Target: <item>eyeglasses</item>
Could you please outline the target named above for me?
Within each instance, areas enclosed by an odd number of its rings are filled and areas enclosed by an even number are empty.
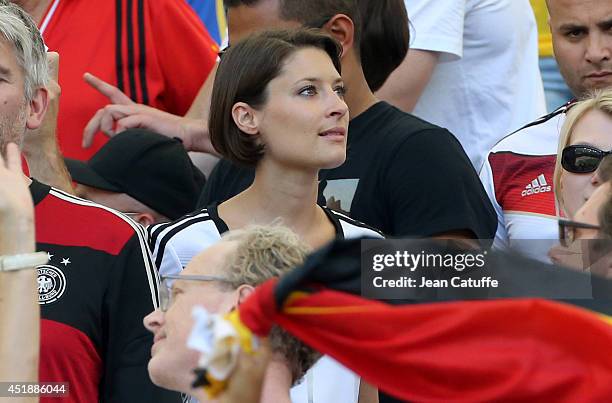
[[[567,247],[575,241],[576,237],[576,229],[584,229],[601,230],[600,226],[568,220],[562,219],[558,219],[559,236],[560,244],[565,247]]]
[[[230,283],[230,280],[219,276],[197,275],[166,275],[161,277],[161,286],[159,291],[160,303],[160,308],[162,312],[166,312],[169,308],[172,303],[172,283],[168,280],[202,281],[207,282],[211,281],[215,281],[225,283]]]
[[[566,171],[579,174],[595,172],[603,158],[608,155],[612,154],[612,151],[603,151],[594,147],[586,145],[571,145],[563,149],[562,154],[561,165]]]

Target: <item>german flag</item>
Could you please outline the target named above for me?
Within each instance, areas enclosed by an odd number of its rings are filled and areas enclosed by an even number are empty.
[[[612,400],[612,321],[604,312],[610,312],[608,301],[587,302],[599,311],[584,309],[582,301],[562,302],[541,298],[533,292],[533,285],[526,286],[532,296],[511,299],[435,302],[394,305],[360,297],[360,245],[358,241],[337,241],[311,256],[304,265],[280,280],[272,280],[262,285],[239,309],[240,320],[257,335],[266,336],[274,324],[279,325],[317,350],[334,358],[383,391],[402,400],[458,402],[509,401],[605,402]],[[500,259],[529,285],[531,269],[538,269],[540,263],[502,255]],[[549,281],[562,281],[573,273],[559,269],[549,276]]]

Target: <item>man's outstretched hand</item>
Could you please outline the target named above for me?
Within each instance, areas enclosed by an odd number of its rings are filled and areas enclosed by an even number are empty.
[[[84,148],[90,147],[96,134],[100,131],[110,137],[130,128],[144,128],[169,137],[176,137],[181,139],[185,148],[189,151],[198,151],[216,154],[211,144],[206,127],[207,123],[202,120],[178,116],[144,105],[133,102],[129,97],[116,87],[89,73],[85,73],[84,80],[95,89],[109,99],[110,104],[97,111],[85,127],[82,144]]]

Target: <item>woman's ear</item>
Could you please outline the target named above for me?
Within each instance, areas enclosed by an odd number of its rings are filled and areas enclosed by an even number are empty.
[[[233,106],[232,111],[232,116],[235,123],[240,130],[245,133],[255,135],[259,133],[259,129],[258,120],[254,109],[246,103],[242,102],[238,102]]]

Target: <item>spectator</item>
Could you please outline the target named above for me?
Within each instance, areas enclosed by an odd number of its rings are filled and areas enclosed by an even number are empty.
[[[376,231],[328,208],[317,206],[317,179],[320,168],[338,166],[345,161],[348,113],[344,99],[344,84],[340,76],[340,45],[329,37],[315,31],[297,30],[293,31],[272,31],[249,37],[233,46],[223,55],[215,80],[210,115],[211,138],[216,148],[227,158],[255,168],[255,181],[248,189],[219,205],[215,204],[173,222],[149,227],[150,240],[161,275],[179,274],[191,259],[220,239],[222,233],[254,224],[269,224],[279,219],[302,238],[311,248],[317,248],[337,237],[380,236]],[[333,401],[341,398],[356,402],[358,377],[325,357],[313,368],[313,372],[306,382],[295,390],[293,399],[297,402],[308,401],[309,390],[314,390],[316,401]]]
[[[47,58],[49,69],[49,80],[46,86],[48,97],[48,108],[42,123],[36,130],[27,129],[24,139],[22,153],[26,161],[29,175],[39,181],[69,193],[73,194],[72,184],[59,148],[56,129],[59,110],[59,101],[61,90],[58,83],[59,61],[59,55],[55,52],[47,52]]]
[[[477,170],[481,169],[486,152],[505,134],[544,114],[546,110],[544,95],[537,57],[537,29],[533,13],[528,0],[470,0],[466,1],[446,0],[405,0],[406,8],[414,26],[413,40],[410,51],[402,64],[392,75],[377,95],[395,106],[449,130],[456,135]]]
[[[82,160],[88,160],[106,141],[106,136],[97,136],[91,149],[83,149],[81,145],[81,135],[88,121],[106,102],[105,97],[93,91],[83,80],[83,73],[90,72],[115,85],[127,94],[120,102],[128,106],[136,102],[155,107],[176,114],[185,114],[215,62],[218,48],[208,34],[197,16],[185,1],[166,0],[112,1],[99,1],[93,4],[88,0],[14,0],[30,14],[38,25],[49,49],[58,52],[62,60],[62,67],[59,74],[59,83],[62,89],[62,99],[58,119],[58,136],[61,149],[65,156]]]
[[[601,161],[612,149],[612,87],[611,89],[597,92],[592,96],[574,105],[566,114],[566,118],[561,131],[553,181],[556,196],[560,207],[566,217],[574,217],[577,211],[591,196],[595,190],[601,183],[601,178],[597,169]]]
[[[37,266],[38,302],[41,306],[40,357],[39,378],[41,382],[69,382],[70,401],[105,402],[156,402],[177,401],[178,395],[156,388],[147,377],[146,366],[152,339],[139,323],[144,315],[157,306],[157,292],[156,273],[151,263],[142,228],[130,220],[103,207],[74,197],[33,180],[29,187],[35,205],[36,247],[48,252],[49,263]],[[43,42],[36,25],[24,11],[4,0],[0,0],[0,71],[3,79],[0,89],[0,151],[10,142],[22,143],[26,129],[36,129],[41,125],[47,106],[47,62]],[[41,402],[48,402],[51,398],[42,397]]]
[[[539,65],[544,87],[547,106],[547,112],[552,112],[568,102],[573,98],[572,94],[560,73],[557,63],[554,57],[552,41],[552,36],[550,31],[548,11],[546,5],[546,0],[530,0],[535,15],[538,28],[539,56]]]
[[[179,276],[162,277],[161,309],[151,313],[144,320],[145,326],[156,336],[149,367],[149,373],[154,382],[163,387],[194,395],[201,403],[210,401],[203,389],[192,389],[193,371],[197,364],[199,353],[187,348],[187,339],[192,327],[191,312],[194,306],[203,305],[209,312],[224,314],[234,309],[251,294],[256,286],[273,277],[278,277],[301,264],[309,250],[299,237],[286,228],[276,227],[254,227],[227,233],[222,240],[195,257]],[[300,381],[306,371],[318,357],[316,353],[277,327],[269,337],[273,356],[265,375],[261,402],[291,402],[289,394],[291,386]]]
[[[343,44],[342,75],[349,90],[345,99],[352,115],[349,130],[347,162],[340,167],[321,171],[320,193],[330,206],[344,210],[353,218],[394,236],[430,236],[490,239],[494,232],[493,212],[461,146],[449,132],[403,112],[374,97],[364,77],[360,59],[360,24],[356,3],[345,0],[304,2],[296,0],[261,0],[254,3],[236,0],[227,2],[231,43],[237,41],[263,28],[243,21],[266,21],[267,27],[299,26],[299,22],[308,26],[321,26]],[[222,159],[211,175],[199,204],[200,207],[226,200],[247,188],[254,179],[253,169],[240,168]]]
[[[403,0],[355,0],[358,4],[360,16],[368,18],[362,18],[362,29],[360,50],[363,72],[370,88],[374,92],[379,90],[392,72],[402,63],[409,49],[410,36],[408,16]]]
[[[525,242],[521,240],[545,239],[552,240],[558,239],[557,219],[559,212],[556,204],[552,186],[560,129],[563,124],[567,107],[562,107],[556,111],[531,123],[500,141],[491,151],[480,174],[481,179],[497,213],[498,227],[495,239],[495,246],[503,248],[511,248],[540,260],[547,260],[548,246],[537,242]],[[592,2],[586,8],[582,0],[548,0],[554,51],[563,77],[575,96],[582,97],[592,90],[612,86],[612,59],[612,39],[605,28],[607,16],[612,14],[612,4],[609,0]]]
[[[111,139],[87,163],[67,158],[66,163],[73,180],[77,183],[76,195],[125,213],[144,226],[176,219],[194,210],[199,195],[205,183],[204,175],[193,165],[180,141],[140,129],[131,129]]]
[[[574,240],[594,239],[600,236],[598,214],[601,208],[609,199],[610,183],[601,184],[610,176],[610,162],[598,169],[601,161],[612,147],[612,137],[609,133],[612,129],[612,88],[594,93],[591,97],[573,105],[566,115],[565,122],[561,130],[557,162],[554,177],[555,196],[564,215],[571,219],[560,221],[561,246],[552,248],[549,255],[554,263],[585,269],[590,266],[583,258],[582,250],[588,250],[593,243]]]

